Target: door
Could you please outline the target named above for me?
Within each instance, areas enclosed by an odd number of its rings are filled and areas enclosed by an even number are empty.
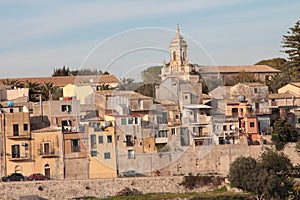
[[[51,176],[50,171],[50,167],[47,163],[44,168],[44,172],[46,173],[44,173],[47,178],[50,179]]]

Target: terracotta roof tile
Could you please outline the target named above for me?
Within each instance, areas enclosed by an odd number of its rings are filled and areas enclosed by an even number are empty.
[[[282,71],[273,68],[266,65],[248,65],[246,66],[205,66],[200,68],[200,72],[205,73],[218,73],[216,72],[223,73],[231,73],[248,72],[253,73],[257,72],[266,73],[279,73]]]
[[[26,81],[39,83],[40,84],[47,82],[53,83],[55,86],[59,87],[63,87],[69,84],[82,85],[94,83],[100,83],[98,84],[107,83],[118,83],[118,79],[113,75],[100,75],[98,76],[63,76],[47,77],[43,77],[23,78],[12,78],[9,80],[17,80],[21,82],[26,82]],[[0,81],[2,80],[6,80],[4,79],[0,79]]]
[[[287,99],[296,98],[300,98],[300,96],[295,94],[288,91],[284,93],[279,93],[269,94],[269,99]]]

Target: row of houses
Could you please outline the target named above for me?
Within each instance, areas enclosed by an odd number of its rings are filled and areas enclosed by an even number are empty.
[[[269,134],[275,121],[280,118],[286,119],[298,129],[300,125],[300,83],[291,83],[279,89],[278,94],[269,94],[267,86],[263,83],[240,83],[233,86],[219,86],[207,94],[202,93],[202,84],[204,79],[225,78],[231,74],[221,67],[213,67],[210,73],[207,67],[190,65],[188,61],[187,46],[177,27],[176,34],[170,45],[170,65],[164,65],[161,71],[162,82],[155,87],[155,98],[145,96],[134,91],[100,90],[102,84],[108,84],[113,88],[117,86],[118,82],[114,75],[46,78],[36,78],[30,81],[51,82],[62,89],[64,95],[58,100],[29,102],[29,88],[0,88],[1,110],[0,120],[1,134],[0,146],[1,158],[1,175],[4,176],[14,172],[20,172],[27,176],[33,173],[42,173],[50,178],[59,179],[112,178],[119,176],[125,170],[132,169],[147,175],[153,175],[153,171],[161,170],[163,176],[178,173],[186,167],[193,173],[197,173],[199,159],[194,153],[200,148],[206,146],[231,144],[248,145],[255,145],[264,143],[264,135]],[[254,73],[262,82],[280,71],[264,66],[247,66],[243,68],[239,66],[231,73],[236,74],[247,69],[250,73]],[[183,157],[187,157],[188,163],[179,163],[178,160]],[[223,69],[224,73],[220,71],[214,71],[218,68]]]

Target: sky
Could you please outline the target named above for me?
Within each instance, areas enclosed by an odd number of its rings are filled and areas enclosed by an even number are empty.
[[[27,77],[38,77],[51,76],[55,68],[68,67],[72,70],[86,68],[107,71],[119,77],[131,77],[139,80],[141,71],[150,66],[163,64],[163,60],[169,61],[168,47],[175,34],[176,25],[179,24],[181,33],[188,43],[189,47],[189,62],[203,65],[249,65],[254,64],[260,60],[286,56],[281,50],[282,37],[300,18],[300,0],[230,0],[226,1],[218,0],[192,0],[188,1],[176,0],[168,1],[150,0],[116,0],[112,1],[90,0],[83,1],[75,0],[71,1],[65,0],[44,1],[34,0],[19,1],[13,0],[1,0],[0,5],[0,63],[1,69],[0,78]]]

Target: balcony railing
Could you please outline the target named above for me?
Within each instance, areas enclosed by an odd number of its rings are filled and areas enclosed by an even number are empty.
[[[39,151],[39,155],[43,158],[50,157],[58,157],[58,155],[56,151],[54,150],[56,149],[51,149],[51,151],[44,151],[40,149]]]
[[[30,159],[30,157],[28,153],[13,153],[10,157],[9,155],[9,160],[12,161],[21,161]]]
[[[8,134],[7,138],[8,137],[10,139],[30,139],[31,137],[30,133],[25,133],[27,134]]]
[[[168,143],[168,137],[159,137],[155,138],[155,143],[158,144]]]

